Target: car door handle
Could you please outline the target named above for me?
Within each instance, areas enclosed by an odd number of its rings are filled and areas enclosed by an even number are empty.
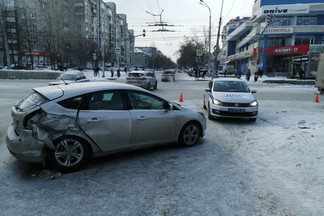
[[[99,121],[99,118],[92,118],[90,119],[89,119],[86,121],[90,123],[97,122]]]
[[[148,119],[144,116],[141,116],[136,119],[138,120],[144,120]]]

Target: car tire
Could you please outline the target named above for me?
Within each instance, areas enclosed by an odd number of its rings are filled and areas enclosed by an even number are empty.
[[[255,122],[257,118],[250,118],[249,121],[254,122]]]
[[[206,109],[207,109],[205,102],[205,97],[204,95],[203,102],[203,108]]]
[[[155,91],[157,88],[157,81],[155,85],[154,86]]]
[[[146,89],[149,90],[151,87],[150,83],[147,83]]]
[[[90,157],[90,148],[88,143],[82,139],[77,137],[71,136],[64,136],[55,141],[55,150],[48,150],[48,161],[51,167],[62,172],[69,172],[77,170],[85,165],[88,161]]]
[[[183,127],[181,131],[178,139],[178,143],[183,146],[188,147],[193,146],[197,144],[200,138],[201,133],[201,129],[197,122],[189,122]]]

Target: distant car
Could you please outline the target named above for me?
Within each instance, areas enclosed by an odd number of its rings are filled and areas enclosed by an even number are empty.
[[[161,78],[162,83],[164,81],[175,81],[175,72],[172,70],[164,70],[162,73]]]
[[[256,120],[258,112],[258,103],[252,93],[256,93],[256,90],[250,90],[246,83],[242,80],[238,78],[218,78],[209,82],[208,86],[205,90],[203,101],[203,106],[208,112],[208,119],[225,118],[241,118],[248,119],[252,121]]]
[[[46,66],[40,65],[35,65],[34,68],[36,70],[49,70],[50,68]]]
[[[206,118],[202,112],[192,110],[167,100],[139,87],[125,84],[110,82],[90,82],[73,85],[47,86],[35,88],[31,94],[17,103],[11,110],[13,121],[7,131],[6,143],[11,154],[19,160],[40,163],[46,162],[50,167],[64,172],[73,171],[82,167],[92,157],[96,157],[111,153],[170,143],[178,143],[184,146],[192,146],[198,143],[199,139],[204,136],[206,128]]]
[[[157,80],[155,75],[153,71],[131,71],[133,72],[129,72],[127,77],[126,79],[126,83],[129,84],[135,85],[146,89],[151,89],[152,87],[155,89],[157,89]]]
[[[50,82],[49,85],[53,85],[66,84],[74,83],[89,82],[90,80],[86,78],[85,74],[84,73],[80,71],[75,71],[77,72],[65,72],[60,75],[57,79],[57,81]]]

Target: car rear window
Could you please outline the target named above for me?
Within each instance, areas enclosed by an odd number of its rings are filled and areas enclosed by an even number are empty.
[[[135,78],[136,77],[140,77],[144,75],[141,73],[129,73],[129,77],[134,77]]]
[[[21,100],[17,103],[15,107],[20,110],[22,111],[26,111],[31,109],[35,107],[45,103],[49,101],[48,99],[37,92],[33,92],[25,98]]]

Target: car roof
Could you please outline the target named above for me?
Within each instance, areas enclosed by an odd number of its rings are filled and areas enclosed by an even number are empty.
[[[213,80],[215,81],[213,82],[224,81],[235,81],[244,82],[244,81],[238,78],[218,78]]]
[[[137,90],[146,91],[141,88],[136,86],[130,85],[129,84],[117,83],[107,81],[105,82],[93,82],[75,83],[64,85],[45,86],[33,88],[33,90],[39,93],[49,99],[49,100],[53,100],[62,97],[67,98],[95,91],[111,90],[118,89]]]

